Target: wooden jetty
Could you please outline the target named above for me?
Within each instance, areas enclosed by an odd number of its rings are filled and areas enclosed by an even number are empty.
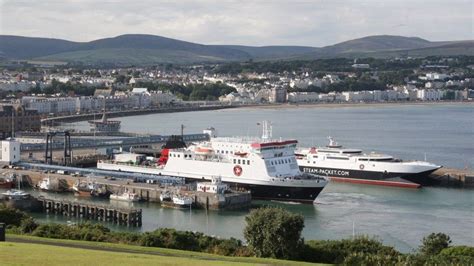
[[[110,222],[131,227],[142,227],[142,210],[133,208],[127,209],[115,208],[111,206],[105,206],[94,204],[68,201],[64,200],[51,199],[40,197],[36,199],[40,204],[42,212],[58,214],[65,216],[99,221]]]

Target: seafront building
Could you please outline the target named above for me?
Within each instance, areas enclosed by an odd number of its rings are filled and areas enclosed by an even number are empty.
[[[11,135],[12,131],[40,131],[41,127],[40,117],[39,113],[35,110],[29,110],[19,105],[0,105],[0,138],[4,138]]]
[[[120,92],[113,94],[107,91],[101,90],[97,93],[97,96],[63,97],[26,96],[21,97],[20,104],[29,110],[36,110],[38,114],[71,114],[89,112],[100,111],[104,108],[108,110],[137,109],[143,109],[153,107],[166,106],[182,102],[174,95],[168,92],[157,91],[151,93],[145,88],[135,88],[128,93]]]

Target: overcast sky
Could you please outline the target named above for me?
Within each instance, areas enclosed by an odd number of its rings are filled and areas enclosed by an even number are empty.
[[[106,1],[72,0],[0,0],[0,34],[58,38],[76,41],[85,41],[131,33],[151,34],[206,44],[284,45],[323,46],[364,36],[385,34],[421,37],[432,41],[473,39],[474,14],[474,0],[424,0],[324,1],[283,1],[277,0],[257,1],[207,1],[156,1],[126,0]]]

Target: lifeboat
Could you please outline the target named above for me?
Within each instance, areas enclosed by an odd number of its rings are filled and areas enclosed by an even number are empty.
[[[208,155],[212,153],[213,152],[212,148],[199,146],[197,147],[196,147],[194,151],[196,153],[194,154],[203,155]]]
[[[247,156],[248,153],[246,152],[234,152],[234,155],[238,156],[243,157]]]

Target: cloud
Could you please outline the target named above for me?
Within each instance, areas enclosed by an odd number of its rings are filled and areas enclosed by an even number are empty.
[[[33,36],[59,38],[77,41],[87,41],[129,33],[138,33],[151,34],[201,43],[212,44],[277,45],[297,45],[322,46],[369,35],[382,34],[417,36],[431,40],[449,40],[472,39],[473,15],[473,2],[468,0],[440,1],[378,1],[280,1],[209,1],[135,1],[45,0],[41,1],[15,0],[0,0],[0,34]]]

